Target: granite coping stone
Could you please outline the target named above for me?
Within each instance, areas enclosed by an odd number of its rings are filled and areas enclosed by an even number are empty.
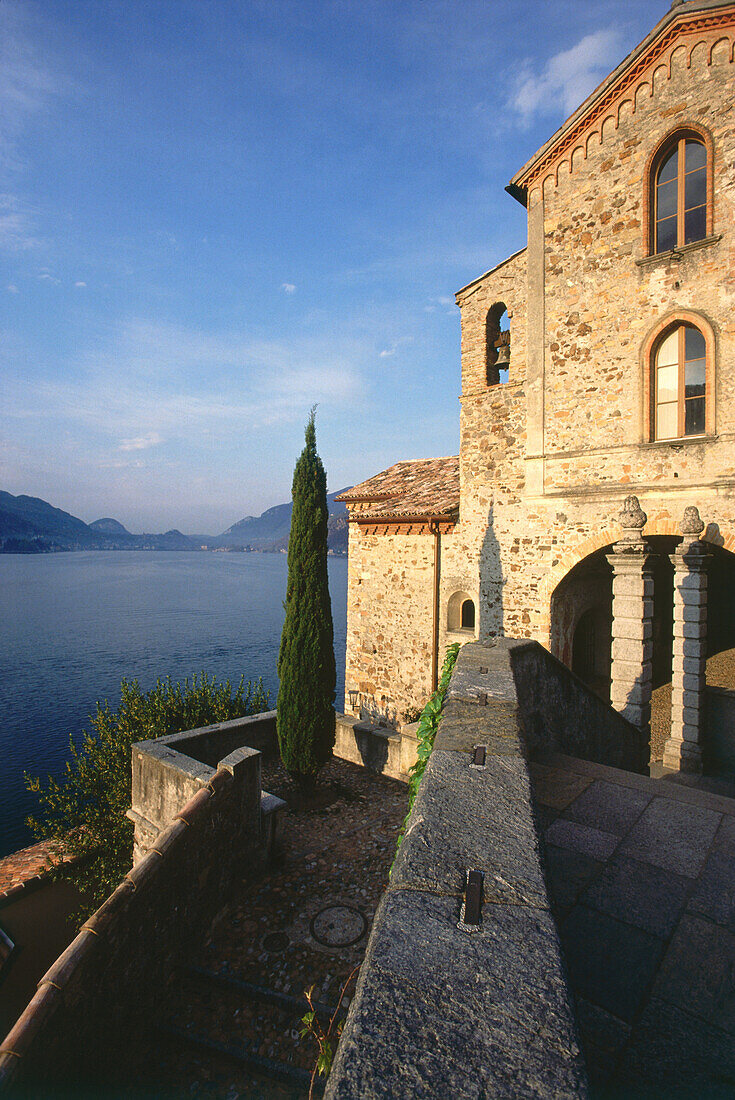
[[[325,1095],[333,1100],[366,1100],[435,1097],[587,1097],[588,1085],[557,929],[549,905],[536,822],[536,811],[506,643],[487,647],[470,642],[458,655],[434,746],[386,892],[375,917],[365,959]],[[459,924],[467,870],[485,873],[480,926],[468,929]],[[486,766],[470,767],[469,754],[478,743],[487,746]],[[474,702],[485,693],[488,702]]]
[[[578,1097],[587,1095],[585,1072],[561,967],[548,967],[549,954],[560,960],[555,922],[547,911],[523,907],[485,905],[481,931],[471,934],[458,929],[459,906],[456,898],[442,898],[415,891],[390,889],[379,906],[354,1000],[349,1027],[343,1035],[325,1095],[332,1100],[359,1096],[364,1100],[451,1097]],[[389,1012],[390,1028],[384,1026]]]
[[[465,699],[449,698],[445,702],[434,745],[434,749],[471,753],[476,745],[484,744],[490,753],[520,754],[519,741],[522,729],[517,708],[514,704],[492,700],[485,706]]]
[[[484,899],[548,908],[548,900],[531,806],[530,782],[525,761],[519,757],[489,757],[485,768],[470,768],[465,755],[435,749],[431,756],[391,878],[391,887],[406,887],[459,896],[464,892],[466,870],[473,869],[484,872]]]

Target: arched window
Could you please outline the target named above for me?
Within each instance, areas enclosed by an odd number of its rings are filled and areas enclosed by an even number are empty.
[[[492,306],[487,315],[486,322],[486,376],[488,386],[508,381],[510,358],[510,332],[507,311],[505,304],[500,302]]]
[[[707,351],[705,338],[702,332],[692,324],[677,324],[666,331],[655,346],[652,367],[652,437],[657,440],[673,439],[704,434],[706,430],[707,366]]]
[[[461,610],[461,628],[474,630],[475,624],[475,608],[474,603],[471,599],[467,599],[462,603]]]
[[[651,220],[651,251],[656,254],[669,251],[706,238],[711,230],[710,192],[711,188],[709,177],[710,167],[707,146],[700,136],[691,131],[677,133],[667,141],[653,161],[651,183],[653,216]]]

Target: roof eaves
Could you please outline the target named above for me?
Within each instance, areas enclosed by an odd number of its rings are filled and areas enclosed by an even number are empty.
[[[732,0],[675,0],[670,9],[659,21],[649,33],[585,99],[580,105],[552,135],[514,175],[506,189],[512,194],[511,188],[515,191],[525,189],[525,183],[536,163],[545,156],[594,105],[620,77],[629,67],[661,34],[674,21],[695,12],[732,6]]]

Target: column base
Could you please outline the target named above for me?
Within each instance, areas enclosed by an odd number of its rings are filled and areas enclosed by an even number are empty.
[[[663,763],[664,768],[688,774],[702,774],[703,769],[701,744],[670,738],[664,744]]]

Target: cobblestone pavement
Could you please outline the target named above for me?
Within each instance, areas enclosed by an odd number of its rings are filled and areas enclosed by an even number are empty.
[[[735,799],[668,779],[652,779],[566,757],[546,757],[532,765],[535,792],[544,826],[547,878],[577,1006],[581,1035],[596,1096],[617,1098],[732,1097],[735,1093]]]
[[[195,968],[183,972],[166,1034],[156,1036],[154,1064],[148,1086],[160,1095],[265,1098],[305,1096],[305,1079],[317,1057],[313,1040],[299,1038],[300,1019],[308,1009],[303,992],[314,986],[314,998],[326,1006],[336,1006],[344,982],[362,961],[372,918],[385,886],[395,851],[397,833],[407,811],[406,785],[336,759],[322,771],[314,806],[310,806],[276,761],[263,762],[263,788],[287,800],[275,863],[256,877],[249,877],[237,888],[222,919],[191,957]],[[216,1045],[302,1071],[302,1079],[281,1083],[239,1065],[235,1059],[215,1050]],[[343,1004],[347,1004],[355,984],[351,982]]]

